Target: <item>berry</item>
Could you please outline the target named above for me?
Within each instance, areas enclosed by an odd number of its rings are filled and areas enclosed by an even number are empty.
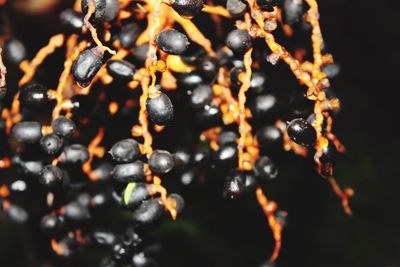
[[[166,53],[176,55],[178,55],[186,51],[190,43],[189,42],[185,34],[181,33],[178,31],[174,29],[166,29],[168,30],[164,30],[157,36],[156,41],[157,45],[160,49]]]
[[[264,180],[271,180],[275,179],[278,175],[278,170],[275,165],[271,160],[271,159],[265,156],[261,156],[256,162],[254,168],[255,175],[260,178]]]
[[[174,163],[174,158],[168,151],[162,150],[154,150],[149,159],[149,166],[152,171],[159,174],[164,174],[170,172],[174,166],[175,162]]]
[[[13,39],[9,39],[5,42],[3,47],[4,51],[3,50],[4,61],[6,65],[17,66],[24,60],[27,58],[27,52],[25,47],[22,42],[21,43],[18,39],[12,38]]]
[[[89,160],[89,153],[88,148],[80,144],[74,144],[65,147],[61,155],[60,156],[60,161],[66,163],[73,163],[73,164],[77,163],[82,164]]]
[[[65,225],[65,221],[63,216],[57,215],[52,215],[48,214],[50,215],[46,215],[41,219],[40,226],[41,231],[47,234],[52,235],[53,235],[60,232],[64,226]]]
[[[316,132],[312,125],[308,122],[301,118],[297,118],[299,119],[295,119],[290,122],[287,128],[287,132],[291,140],[296,143],[303,146],[310,147],[314,145],[316,141]]]
[[[66,29],[72,33],[80,34],[82,31],[83,24],[82,15],[76,12],[71,9],[67,9],[60,13],[60,19],[61,23]]]
[[[302,17],[303,11],[303,0],[285,0],[283,4],[282,13],[283,20],[285,24],[292,25],[299,21]]]
[[[178,78],[178,86],[179,90],[190,91],[201,85],[203,82],[203,78],[199,74],[195,72],[190,72],[192,73],[184,74]]]
[[[152,98],[151,97],[147,99],[146,106],[147,111],[150,118],[153,122],[159,125],[167,125],[171,123],[174,117],[174,109],[171,101],[167,95],[163,93],[161,93],[157,96]]]
[[[281,147],[282,140],[282,136],[283,137],[281,132],[277,127],[273,126],[265,126],[257,131],[256,136],[260,149],[265,151],[268,150],[273,149],[271,148]]]
[[[40,139],[42,136],[42,131],[40,123],[33,121],[24,121],[26,122],[21,122],[15,125],[12,129],[12,135],[19,141],[25,143],[37,143]]]
[[[136,224],[146,228],[155,226],[156,225],[161,222],[162,216],[164,213],[164,208],[160,202],[154,199],[149,199],[151,200],[144,201],[133,213],[133,217],[134,221]]]
[[[63,173],[59,167],[51,165],[46,165],[42,170],[40,173],[39,182],[41,184],[47,187],[52,188],[61,185],[63,182]]]
[[[200,85],[193,90],[190,96],[190,103],[193,108],[199,108],[211,103],[213,96],[213,92],[212,88],[208,85]]]
[[[226,44],[230,50],[231,49],[234,53],[236,53],[240,54],[245,52],[251,47],[252,43],[251,37],[247,31],[243,30],[232,30],[228,35],[226,40]]]
[[[224,146],[228,144],[236,144],[236,142],[239,137],[239,136],[236,132],[230,131],[224,131],[219,134],[218,139],[217,141],[219,146]]]
[[[155,260],[148,257],[143,253],[141,253],[133,255],[132,260],[132,266],[139,267],[157,267],[157,265],[155,262]]]
[[[42,106],[46,104],[50,101],[48,93],[48,90],[44,85],[35,83],[30,83],[22,87],[20,94],[19,99],[22,105],[28,107],[37,107]]]
[[[270,117],[276,113],[278,102],[277,104],[277,100],[275,96],[271,94],[267,94],[263,95],[260,95],[256,97],[255,98],[250,105],[250,108],[254,116],[265,119],[265,117]]]
[[[144,183],[133,183],[129,185],[131,186],[130,188],[128,184],[128,187],[122,192],[121,197],[123,201],[123,205],[133,210],[137,208],[144,201],[149,199],[150,195],[147,189],[147,185]]]
[[[175,11],[183,17],[189,18],[194,16],[199,13],[202,9],[204,5],[203,0],[172,0],[172,6]]]
[[[238,161],[238,153],[237,144],[233,143],[222,146],[218,150],[215,154],[215,161],[218,167],[219,166],[224,167],[228,167],[232,168],[236,166]]]
[[[83,205],[77,202],[71,202],[65,206],[64,207],[64,215],[67,220],[74,222],[82,222],[87,220],[90,218],[90,214],[88,208]]]
[[[63,143],[62,139],[55,134],[50,134],[43,136],[40,140],[40,145],[43,151],[48,155],[54,156],[59,154],[61,151],[63,147]]]
[[[184,209],[185,205],[184,199],[178,194],[172,194],[168,195],[168,197],[169,199],[173,199],[175,202],[176,206],[175,208],[178,214],[182,213],[183,209]]]
[[[266,11],[273,11],[273,9],[274,7],[279,5],[281,1],[282,0],[258,0],[256,1],[258,5],[261,9],[262,9]]]
[[[114,233],[110,232],[102,231],[95,231],[91,233],[90,238],[92,244],[99,247],[109,247],[113,246],[116,242],[116,238],[117,239]]]
[[[321,157],[318,159],[324,164],[332,164],[336,162],[338,155],[337,149],[336,149],[335,145],[331,142],[329,142],[328,145],[323,148]]]
[[[137,182],[144,181],[145,175],[144,166],[145,166],[143,162],[138,160],[137,161],[130,163],[123,164],[119,164],[115,166],[112,172],[113,178],[120,182],[126,183],[133,182]]]
[[[136,140],[132,139],[125,139],[120,141],[113,145],[113,146],[109,152],[113,159],[114,160],[119,163],[125,163],[132,162],[136,160],[140,157],[141,154],[138,142]]]
[[[108,72],[113,78],[122,82],[128,82],[132,80],[134,75],[136,71],[136,69],[134,65],[124,60],[113,60],[108,62],[107,66],[107,70]]]
[[[120,43],[122,48],[128,49],[133,48],[135,45],[136,39],[137,39],[139,35],[141,30],[139,26],[135,23],[130,23],[125,25],[121,28],[121,32],[118,35],[118,39]]]
[[[236,18],[241,17],[245,13],[247,9],[247,3],[241,0],[227,0],[226,5],[226,7],[228,11],[231,16]]]
[[[75,80],[79,84],[83,87],[86,87],[97,73],[99,70],[102,64],[103,53],[96,47],[94,48],[85,50],[79,55],[77,59],[74,63],[72,69],[72,73]]]
[[[67,118],[63,116],[60,116],[60,117],[53,121],[51,125],[52,128],[55,134],[62,137],[66,138],[70,138],[74,134],[76,130],[76,126],[74,122],[72,120]]]

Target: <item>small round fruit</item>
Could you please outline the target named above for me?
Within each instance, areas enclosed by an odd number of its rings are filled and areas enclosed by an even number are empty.
[[[252,43],[251,37],[247,31],[238,29],[230,32],[227,37],[226,42],[227,46],[235,53],[236,53],[240,54],[245,52],[251,47]]]
[[[146,104],[146,108],[148,112],[148,114],[151,120],[158,125],[167,125],[171,123],[174,117],[174,109],[171,101],[167,95],[163,93],[161,93],[157,96],[152,98],[148,98]]]
[[[76,126],[74,122],[70,119],[69,119],[64,116],[60,116],[60,117],[56,119],[52,122],[51,126],[55,134],[56,134],[59,136],[66,138],[70,138],[74,134],[76,130]]]
[[[189,18],[194,16],[199,13],[202,9],[204,5],[203,0],[173,0],[172,2],[172,6],[175,11],[183,17],[185,17]]]
[[[39,179],[39,183],[43,185],[44,186],[51,188],[61,185],[63,182],[63,178],[64,178],[62,170],[56,166],[50,165],[46,165],[42,170],[40,173]]]
[[[43,151],[48,155],[55,156],[53,155],[58,155],[61,151],[63,147],[63,142],[61,138],[55,134],[50,134],[43,136],[40,140],[40,145]]]
[[[154,150],[149,159],[149,166],[152,171],[159,174],[163,174],[167,173],[171,171],[175,164],[173,155],[168,152],[169,151],[161,150]]]
[[[315,130],[311,124],[305,120],[301,118],[297,118],[299,119],[295,119],[290,122],[287,128],[287,132],[289,136],[292,141],[298,144],[306,147],[310,147],[314,145],[315,144],[317,135]]]
[[[42,136],[42,132],[41,125],[39,122],[33,121],[26,121],[16,124],[12,129],[12,135],[19,141],[25,143],[36,143],[40,140]]]
[[[136,160],[140,157],[141,154],[138,142],[136,140],[132,139],[124,139],[114,144],[109,152],[113,159],[114,160],[119,163],[125,163],[132,162]]]
[[[228,198],[229,199],[237,199],[241,197],[244,194],[246,186],[246,175],[241,171],[235,170],[227,177],[226,177],[224,185],[223,193],[224,197]]]
[[[264,180],[271,180],[275,179],[278,175],[278,170],[275,165],[271,160],[271,159],[265,156],[261,156],[256,162],[254,168],[255,175],[260,178]]]
[[[186,51],[190,43],[189,42],[185,34],[182,33],[174,29],[167,29],[165,30],[164,30],[157,36],[156,41],[157,45],[160,49],[166,53],[176,55],[178,55]]]

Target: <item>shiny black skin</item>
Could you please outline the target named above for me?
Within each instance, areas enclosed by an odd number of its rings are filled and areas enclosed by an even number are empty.
[[[290,122],[287,128],[287,132],[291,140],[298,144],[306,147],[310,147],[314,145],[315,144],[317,135],[315,130],[311,124],[305,120],[301,118],[297,118],[299,119],[295,119]]]
[[[122,47],[126,49],[130,49],[134,47],[135,45],[136,40],[140,34],[141,30],[139,26],[135,23],[130,23],[128,24],[127,24],[122,27],[120,32],[117,37]]]
[[[186,51],[190,43],[189,42],[185,34],[182,33],[174,29],[167,29],[159,33],[156,39],[156,43],[159,48],[166,53],[176,55],[182,54],[185,50]]]
[[[244,68],[242,67],[233,67],[230,71],[229,75],[230,79],[231,87],[235,89],[239,89],[241,87],[242,83],[239,79],[239,75],[243,72],[244,72]]]
[[[118,142],[113,145],[109,152],[113,160],[119,163],[125,163],[132,162],[136,160],[140,157],[141,154],[138,142],[135,140],[131,138],[127,139],[125,139]]]
[[[74,122],[70,119],[64,116],[60,116],[52,122],[51,126],[55,134],[61,137],[67,138],[71,138],[75,132],[76,130],[76,126]]]
[[[301,17],[302,19],[304,5],[303,0],[285,0],[283,4],[282,11],[282,15],[283,21],[285,24],[292,25],[300,21]]]
[[[63,141],[60,137],[55,134],[50,134],[43,136],[40,140],[40,145],[43,151],[48,155],[54,156],[59,154],[62,150],[63,146]]]
[[[244,173],[246,177],[245,188],[245,192],[246,194],[251,193],[253,193],[258,185],[258,182],[253,171],[245,171]]]
[[[113,258],[118,262],[127,262],[131,254],[131,252],[124,244],[120,243],[116,243],[112,248]]]
[[[19,97],[20,102],[22,106],[30,108],[31,107],[39,107],[44,105],[48,103],[50,100],[47,87],[41,84],[35,83],[30,83],[22,87]]]
[[[235,18],[241,17],[245,13],[247,9],[247,5],[246,2],[239,0],[227,0],[226,4],[226,8],[231,16]]]
[[[6,218],[12,222],[16,224],[22,224],[26,223],[29,219],[29,215],[27,211],[23,207],[16,204],[12,203],[3,213]]]
[[[62,11],[60,15],[60,19],[61,23],[69,32],[78,34],[82,32],[83,22],[82,18],[82,14],[78,13],[71,9],[67,9],[63,11]]]
[[[136,69],[134,65],[124,60],[112,60],[107,63],[107,70],[110,75],[115,79],[122,82],[128,82],[133,80],[133,77],[136,71]]]
[[[82,52],[74,63],[72,69],[72,73],[74,78],[77,83],[84,87],[88,85],[99,70],[102,64],[103,54],[99,53],[99,49],[97,48],[88,49]]]
[[[27,52],[25,47],[24,44],[17,39],[13,38],[12,38],[5,41],[3,47],[3,52],[2,54],[4,62],[5,63],[7,67],[11,65],[11,66],[16,67],[24,60],[27,58]]]
[[[161,222],[162,216],[164,213],[164,209],[163,205],[159,203],[160,202],[154,199],[149,199],[151,200],[144,201],[133,213],[133,219],[135,223],[136,224],[143,227],[147,228],[151,228],[155,226]]]
[[[39,179],[38,180],[40,184],[44,186],[49,188],[53,188],[59,186],[63,183],[64,176],[62,170],[56,166],[50,165],[46,165],[42,170],[40,173]]]
[[[171,123],[174,117],[174,108],[171,101],[167,95],[163,93],[161,93],[157,96],[152,98],[148,98],[146,104],[146,108],[148,112],[149,117],[152,121],[158,125],[167,125]]]
[[[114,20],[116,18],[120,8],[119,5],[118,0],[93,0],[95,5],[95,10],[94,14],[91,19],[95,21],[95,22],[110,21]],[[81,2],[82,10],[84,15],[87,14],[90,0],[82,0]]]
[[[50,235],[54,235],[58,233],[62,230],[65,225],[65,221],[64,216],[60,215],[55,215],[50,214],[43,216],[40,222],[40,228],[43,233]]]
[[[25,174],[36,176],[38,176],[40,173],[43,167],[43,161],[41,160],[24,160],[19,156],[17,155],[12,158],[12,163],[17,166],[21,168]]]
[[[173,154],[175,164],[174,168],[177,169],[181,170],[184,169],[190,164],[191,160],[191,156],[190,152],[184,149],[177,149]]]
[[[149,166],[151,170],[155,173],[160,174],[164,174],[170,172],[173,168],[175,164],[174,156],[167,151],[165,150],[154,150],[149,159]]]
[[[88,148],[80,144],[74,144],[65,147],[61,155],[60,156],[60,161],[65,163],[82,164],[89,160],[89,153]]]
[[[213,92],[212,88],[208,85],[200,85],[194,89],[191,94],[189,99],[190,101],[190,105],[194,108],[200,108],[205,106],[206,105],[210,104],[213,98]]]
[[[211,127],[217,125],[221,123],[222,117],[220,110],[217,106],[213,105],[205,105],[203,109],[195,114],[196,118],[197,119],[199,124],[204,127]]]
[[[133,182],[139,182],[144,181],[145,177],[144,167],[144,163],[141,161],[137,160],[137,161],[131,163],[119,164],[115,166],[112,172],[112,175],[114,179],[120,182],[126,183]]]
[[[332,142],[330,142],[327,144],[329,145],[324,148],[323,148],[321,157],[319,159],[321,163],[326,164],[334,164],[336,161],[338,156],[338,152],[335,146]]]
[[[235,170],[229,175],[225,178],[225,181],[223,191],[223,196],[228,199],[232,200],[241,198],[245,192],[246,184],[246,176],[244,172],[243,171]]]
[[[125,195],[125,190],[122,191],[121,197],[123,205],[123,206],[128,208],[132,210],[134,210],[138,207],[139,207],[142,202],[146,200],[150,199],[151,195],[150,195],[146,184],[144,183],[136,183],[134,189],[129,197],[129,200],[126,204],[124,199]]]
[[[19,141],[25,143],[36,143],[41,139],[42,135],[42,128],[40,123],[35,121],[26,121],[16,124],[12,129],[12,133],[11,131],[12,136],[16,138]]]
[[[231,49],[234,53],[240,54],[245,52],[251,47],[252,43],[251,37],[247,31],[238,29],[230,32],[227,36],[226,40],[226,44],[230,50]]]
[[[202,9],[204,5],[204,4],[203,0],[173,0],[172,6],[175,11],[183,17],[192,17],[199,13]]]
[[[272,180],[278,177],[278,170],[274,163],[273,163],[269,157],[265,156],[261,156],[256,162],[254,167],[254,171],[256,176],[257,177],[264,180]]]

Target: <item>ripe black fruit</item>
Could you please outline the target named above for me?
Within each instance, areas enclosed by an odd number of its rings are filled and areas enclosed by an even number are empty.
[[[132,162],[138,159],[141,154],[138,142],[136,140],[132,139],[125,139],[120,141],[113,145],[113,146],[109,152],[113,159],[114,160],[120,163],[125,163]]]
[[[137,224],[144,227],[150,227],[154,226],[159,223],[162,218],[163,212],[164,214],[164,209],[163,205],[159,203],[160,202],[154,199],[150,200],[144,201],[133,213],[133,218],[136,224]]]
[[[35,121],[24,121],[26,122],[21,122],[15,125],[12,129],[12,135],[19,141],[25,143],[35,143],[39,141],[42,136],[41,125],[41,124]]]
[[[20,94],[19,99],[22,105],[28,107],[36,107],[41,106],[46,104],[50,101],[48,93],[48,90],[44,85],[36,83],[30,83],[22,87]]]
[[[152,171],[156,173],[163,174],[167,173],[173,169],[175,163],[174,161],[174,157],[167,151],[163,150],[154,150],[149,159],[149,166]]]
[[[149,199],[150,195],[147,189],[147,187],[145,183],[134,183],[132,184],[133,190],[131,191],[126,189],[122,192],[121,196],[123,205],[133,210],[137,208],[142,202]]]
[[[83,23],[82,16],[82,15],[76,12],[71,9],[67,9],[60,13],[60,20],[64,27],[69,31],[73,33],[77,33],[78,34],[82,32]]]
[[[241,16],[245,13],[247,9],[247,5],[244,1],[238,0],[227,0],[226,5],[226,7],[229,13],[232,17],[236,17],[236,18]]]
[[[163,93],[161,93],[157,96],[152,98],[148,98],[146,104],[146,108],[148,112],[148,114],[151,120],[155,123],[159,125],[166,125],[171,123],[174,117],[174,109],[171,101],[167,95]]]
[[[50,165],[46,165],[42,170],[39,177],[39,183],[47,187],[53,187],[61,185],[63,181],[63,173],[61,169],[56,166]]]
[[[60,157],[60,161],[62,162],[69,163],[77,163],[82,164],[89,160],[89,153],[88,148],[80,144],[74,144],[66,147],[64,149]]]
[[[189,42],[185,34],[182,33],[174,29],[166,29],[168,30],[164,30],[157,36],[156,41],[158,47],[163,51],[169,54],[178,55],[184,52],[188,47],[190,43]]]
[[[77,59],[74,63],[72,69],[73,76],[76,82],[78,82],[82,87],[86,87],[88,85],[99,70],[102,64],[103,52],[99,48],[95,47],[95,48],[85,50],[79,55]]]
[[[135,23],[130,23],[123,26],[120,33],[118,35],[118,39],[120,43],[122,48],[128,49],[132,48],[135,46],[135,42],[139,35],[141,30],[139,26]]]
[[[63,146],[63,142],[62,139],[55,134],[48,134],[50,135],[43,136],[40,140],[40,145],[43,151],[48,155],[54,156],[60,153]]]
[[[193,90],[191,95],[190,96],[190,103],[192,107],[196,108],[200,108],[206,105],[211,103],[213,96],[213,92],[212,88],[208,85],[200,85]]]
[[[81,3],[83,14],[86,15],[88,11],[89,5],[89,1],[93,1],[95,6],[95,11],[93,17],[94,21],[98,22],[105,21],[111,21],[115,19],[120,9],[118,0],[82,0]]]
[[[52,128],[55,134],[56,134],[59,136],[66,138],[70,138],[74,134],[76,130],[76,126],[74,122],[70,119],[69,119],[64,116],[60,116],[60,117],[53,121],[51,125]]]
[[[251,37],[247,31],[238,29],[230,32],[227,37],[226,42],[227,46],[235,53],[236,53],[240,54],[245,52],[251,47],[252,43]]]
[[[108,72],[113,78],[122,82],[128,82],[132,80],[134,75],[136,71],[136,69],[134,65],[124,60],[113,60],[108,62],[107,66],[107,70]]]
[[[275,165],[271,160],[271,159],[265,156],[261,156],[256,162],[254,168],[255,175],[260,178],[266,180],[271,180],[275,179],[278,175],[278,170]]]
[[[143,181],[145,177],[144,164],[142,161],[137,160],[137,161],[130,163],[123,164],[119,164],[115,166],[112,172],[113,178],[120,182],[126,183],[133,182],[138,182]]]
[[[295,119],[290,122],[287,128],[287,132],[291,140],[298,144],[303,146],[310,147],[314,145],[316,140],[316,132],[312,125],[308,122],[301,118],[297,118],[299,119]]]
[[[199,13],[202,9],[204,4],[202,0],[175,0],[172,2],[172,6],[175,11],[183,17],[192,17]]]

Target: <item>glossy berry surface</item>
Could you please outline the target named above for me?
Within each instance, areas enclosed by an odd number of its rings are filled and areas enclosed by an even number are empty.
[[[227,177],[225,179],[223,195],[228,199],[232,199],[231,200],[240,198],[244,193],[245,192],[246,184],[246,175],[241,171],[234,171]]]
[[[174,157],[168,151],[162,150],[154,150],[149,159],[149,165],[151,170],[156,173],[167,173],[172,170],[175,164]]]
[[[12,130],[12,135],[19,141],[25,143],[35,143],[39,141],[42,136],[42,128],[40,123],[33,121],[27,121],[25,122],[21,122],[15,125]]]
[[[136,140],[132,139],[125,139],[118,142],[113,145],[109,152],[111,156],[116,162],[123,163],[132,162],[139,158],[141,154],[138,142]]]
[[[22,105],[28,107],[35,107],[42,106],[46,104],[50,101],[48,94],[48,90],[44,85],[35,83],[31,83],[26,85],[21,89],[20,97],[19,98]]]
[[[202,9],[204,4],[202,0],[173,0],[172,2],[172,6],[175,11],[179,14],[184,17],[192,17],[199,13]]]
[[[95,49],[89,49],[82,52],[74,63],[72,70],[73,76],[76,82],[80,83],[84,87],[88,85],[99,70],[102,64],[102,55]]]
[[[53,121],[51,125],[52,129],[53,129],[54,133],[61,137],[68,138],[72,137],[76,130],[76,126],[74,122],[72,120],[67,118],[63,116],[60,116],[60,117]]]
[[[189,42],[185,34],[173,29],[167,29],[169,30],[164,30],[160,33],[158,35],[156,39],[157,46],[163,51],[166,53],[174,55],[178,55],[184,52],[188,47],[190,43]]]
[[[235,53],[243,53],[247,51],[251,46],[252,42],[251,37],[248,33],[247,31],[241,30],[232,30],[227,36],[226,43],[229,48]]]
[[[291,140],[300,145],[304,146],[309,147],[314,145],[316,140],[316,132],[312,125],[310,123],[303,119],[299,118],[300,119],[295,119],[290,122],[287,128],[287,132]]]
[[[161,93],[157,96],[152,98],[148,98],[146,104],[146,108],[148,112],[150,119],[155,123],[159,125],[166,125],[171,123],[174,117],[174,108],[171,101],[167,95],[163,93]]]

